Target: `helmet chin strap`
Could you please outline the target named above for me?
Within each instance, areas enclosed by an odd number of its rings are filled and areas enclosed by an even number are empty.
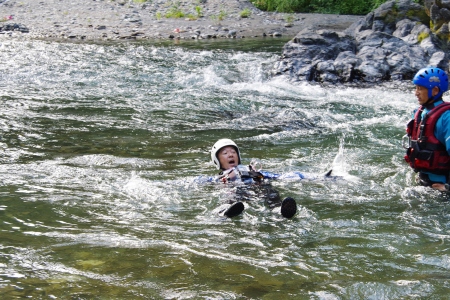
[[[427,105],[431,105],[439,99],[435,99],[438,97],[432,95],[432,92],[433,88],[430,89],[428,89],[428,99],[426,103],[425,102],[426,107]]]
[[[434,95],[433,97],[432,92],[433,88],[429,88],[431,89],[428,89],[428,99],[427,103],[432,100],[433,103],[434,101]]]

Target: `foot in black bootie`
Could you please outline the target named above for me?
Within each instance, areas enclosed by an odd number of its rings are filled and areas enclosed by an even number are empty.
[[[234,217],[240,214],[244,211],[244,204],[241,202],[237,202],[233,204],[225,211],[224,215],[230,218]]]
[[[288,218],[292,218],[296,213],[297,211],[297,207],[296,203],[294,199],[290,197],[286,197],[282,202],[281,207],[281,213],[284,217]]]

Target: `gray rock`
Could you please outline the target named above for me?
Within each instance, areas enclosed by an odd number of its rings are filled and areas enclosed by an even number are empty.
[[[21,24],[15,23],[0,23],[0,32],[14,32],[29,33],[29,29],[25,26]]]
[[[448,45],[434,33],[432,29],[424,25],[430,23],[426,16],[426,9],[411,0],[394,0],[385,3],[375,10],[359,20],[342,32],[309,28],[303,30],[284,46],[280,61],[276,63],[272,71],[273,75],[288,75],[293,81],[314,81],[324,83],[348,82],[366,84],[377,84],[382,81],[403,80],[410,80],[419,69],[431,65],[447,70],[449,57],[446,51]],[[439,26],[441,35],[448,36],[449,28],[449,23]],[[439,17],[446,16],[448,9],[438,8]],[[435,4],[430,4],[430,9]]]
[[[203,39],[209,39],[213,38],[213,35],[211,34],[202,34],[199,36]]]
[[[229,30],[227,36],[230,37],[236,37],[237,33],[237,31],[235,30]],[[224,30],[226,30],[225,28]]]

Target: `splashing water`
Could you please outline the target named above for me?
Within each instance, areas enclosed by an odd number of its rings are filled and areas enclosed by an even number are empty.
[[[2,131],[0,142],[0,216],[0,294],[5,298],[184,299],[371,299],[447,298],[449,261],[446,242],[449,234],[448,202],[444,194],[414,185],[414,174],[403,161],[401,142],[405,124],[417,102],[409,90],[365,89],[320,86],[290,82],[284,77],[269,77],[270,69],[279,57],[282,41],[271,43],[260,41],[185,44],[178,46],[167,44],[76,44],[36,41],[3,40],[0,45],[0,127]],[[225,219],[217,215],[222,199],[233,195],[233,188],[225,185],[198,183],[197,176],[214,176],[215,170],[209,160],[209,149],[216,139],[232,138],[240,147],[244,164],[254,159],[267,170],[279,173],[297,171],[320,175],[331,169],[345,180],[275,181],[272,185],[283,196],[293,196],[300,210],[293,219],[287,220],[261,202],[249,202],[243,215],[233,219]]]

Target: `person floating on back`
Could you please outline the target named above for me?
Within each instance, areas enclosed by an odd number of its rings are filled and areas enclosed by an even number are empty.
[[[295,200],[290,197],[286,197],[282,202],[279,193],[270,186],[269,179],[276,179],[281,175],[268,172],[257,170],[251,165],[245,165],[241,164],[241,158],[239,149],[235,142],[229,139],[219,139],[213,146],[211,150],[211,159],[213,163],[220,172],[215,181],[224,183],[237,182],[244,183],[241,189],[238,189],[236,197],[232,202],[230,206],[225,210],[224,215],[228,217],[233,217],[242,213],[245,207],[241,200],[246,200],[245,192],[249,190],[245,187],[249,185],[259,187],[257,194],[264,194],[267,202],[270,208],[281,206],[281,214],[287,218],[291,218],[297,213],[297,205]],[[302,176],[298,171],[296,176]]]
[[[448,90],[448,76],[442,69],[434,67],[427,67],[418,71],[412,81],[415,86],[415,96],[417,97],[420,107],[414,111],[413,117],[407,125],[407,133],[403,139],[403,147],[407,149],[405,159],[418,175],[417,182],[421,185],[428,186],[441,191],[449,192],[450,174],[450,103],[444,102],[442,98],[443,93]]]

